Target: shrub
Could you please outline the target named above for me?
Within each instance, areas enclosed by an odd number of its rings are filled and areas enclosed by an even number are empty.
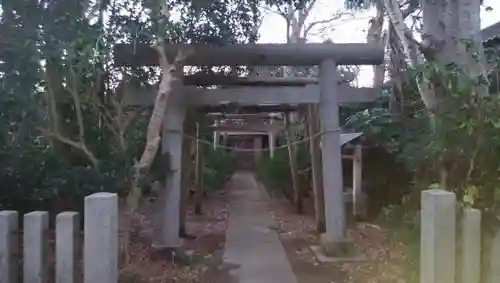
[[[234,154],[227,150],[219,148],[215,150],[209,149],[204,151],[204,162],[203,175],[205,186],[212,189],[217,189],[221,188],[226,181],[229,176],[233,173]]]
[[[280,189],[287,197],[291,198],[293,195],[293,189],[290,169],[288,149],[285,147],[280,147],[275,150],[273,159],[269,154],[263,155],[258,164],[257,165],[257,174],[260,180],[265,184],[268,189]],[[307,168],[309,164],[308,152],[304,146],[298,146],[297,155],[297,166],[299,170]],[[307,186],[306,182],[309,178],[307,176],[299,175],[299,186]]]

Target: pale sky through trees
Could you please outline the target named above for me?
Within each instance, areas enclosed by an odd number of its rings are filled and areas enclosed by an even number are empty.
[[[329,38],[335,42],[340,43],[357,43],[366,42],[366,30],[368,27],[368,20],[375,14],[373,9],[370,11],[356,13],[354,19],[343,20],[337,25],[335,25],[335,29],[324,36],[314,35],[314,30],[308,38],[308,42],[320,42]],[[286,42],[286,25],[284,19],[280,16],[272,12],[268,12],[262,24],[260,31],[260,43],[282,43]],[[313,9],[307,22],[312,22],[318,20],[327,19],[338,10],[343,8],[344,0],[319,0]],[[483,28],[500,21],[500,0],[484,0],[481,16],[481,25]],[[372,67],[365,66],[361,68],[359,80],[360,86],[369,86],[372,82]],[[485,7],[491,7],[492,11],[485,11]]]

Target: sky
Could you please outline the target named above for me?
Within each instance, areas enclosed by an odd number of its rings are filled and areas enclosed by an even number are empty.
[[[326,39],[330,39],[334,42],[339,43],[362,43],[366,42],[366,31],[369,19],[375,15],[375,11],[359,12],[352,17],[345,17],[341,20],[336,22],[324,36],[317,35],[318,30],[313,30],[308,38],[308,42],[321,42]],[[260,43],[286,43],[286,25],[284,19],[280,16],[272,12],[267,12],[260,29]],[[337,11],[343,8],[343,4],[344,0],[319,0],[312,10],[307,22],[312,22],[329,18]],[[481,26],[483,28],[500,21],[500,0],[484,0],[484,4],[481,12]],[[372,70],[370,66],[363,66],[360,71],[359,80],[360,86],[370,86],[372,78]],[[491,7],[492,11],[486,11],[485,7]]]

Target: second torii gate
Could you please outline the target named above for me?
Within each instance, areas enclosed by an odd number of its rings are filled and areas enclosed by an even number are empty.
[[[318,84],[307,83],[291,86],[255,86],[234,87],[219,89],[202,89],[194,87],[183,86],[180,80],[178,85],[174,85],[168,106],[162,134],[162,151],[171,153],[171,172],[167,175],[162,233],[159,245],[163,247],[178,247],[182,244],[178,232],[181,183],[181,159],[184,115],[187,107],[216,106],[226,103],[236,103],[243,106],[257,105],[310,104],[318,104],[321,123],[322,164],[326,221],[326,232],[321,235],[323,249],[328,253],[333,253],[345,243],[346,222],[343,191],[339,119],[339,104],[346,103],[372,101],[376,98],[376,91],[364,89],[360,90],[341,83],[337,65],[362,65],[381,64],[383,60],[383,47],[365,44],[244,44],[223,46],[191,45],[167,45],[167,54],[174,55],[182,48],[194,50],[186,59],[184,64],[198,66],[239,66],[244,65],[305,66],[320,65]],[[114,50],[117,64],[134,65],[153,65],[158,63],[155,50],[146,46],[135,46],[136,53],[131,46],[121,45]],[[135,89],[128,93],[128,103],[133,105],[152,106],[157,92],[153,87],[143,89]]]

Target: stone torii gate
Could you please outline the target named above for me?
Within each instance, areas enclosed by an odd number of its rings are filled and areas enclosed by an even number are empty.
[[[279,123],[280,122],[274,121],[273,113],[257,113],[251,114],[247,113],[233,114],[212,113],[213,121],[211,128],[213,131],[213,145],[214,149],[219,148],[220,137],[222,137],[224,146],[228,146],[228,142],[234,137],[240,138],[244,136],[246,140],[251,139],[252,141],[253,152],[250,153],[257,164],[261,156],[263,143],[262,138],[263,136],[267,136],[269,144],[270,154],[272,158],[273,152],[274,138],[275,134],[281,130]]]
[[[181,159],[184,115],[187,107],[216,106],[226,103],[236,103],[242,106],[297,104],[319,104],[319,116],[321,123],[322,164],[326,221],[326,232],[321,235],[322,245],[326,253],[333,253],[345,244],[346,216],[344,205],[339,122],[339,104],[372,101],[378,96],[372,89],[356,89],[340,82],[340,75],[337,69],[337,65],[377,65],[383,62],[383,47],[365,44],[330,44],[310,43],[308,44],[239,44],[219,46],[177,44],[167,45],[166,52],[173,57],[182,49],[187,49],[192,51],[184,62],[185,66],[309,66],[320,65],[318,83],[302,79],[286,78],[293,81],[288,83],[277,78],[272,82],[242,86],[213,89],[204,89],[183,84],[181,79],[172,89],[162,132],[162,152],[169,152],[171,156],[171,171],[167,175],[161,239],[159,247],[178,248],[182,242],[178,235],[181,186]],[[155,50],[148,46],[117,45],[115,49],[116,62],[120,65],[158,65],[158,56]],[[131,105],[152,106],[157,92],[152,86],[147,88],[133,89],[126,93],[126,103]],[[206,84],[217,85],[213,81]]]
[[[268,135],[269,153],[273,158],[274,149],[274,145],[277,135],[286,130],[287,128],[283,121],[272,119],[282,115],[275,112],[283,113],[298,112],[298,107],[294,106],[270,105],[255,108],[250,107],[239,108],[238,113],[226,114],[222,115],[224,111],[220,108],[219,111],[205,111],[215,116],[219,115],[229,118],[230,123],[222,124],[223,120],[214,119],[213,130],[214,128],[214,148],[216,148],[220,137],[226,137],[230,135]],[[216,85],[225,86],[303,86],[307,84],[319,84],[318,78],[302,77],[298,77],[294,78],[265,76],[238,77],[214,74],[195,73],[197,74],[185,76],[183,82],[185,85],[208,86]],[[342,73],[342,78],[343,92],[346,102],[351,103],[355,103],[357,98],[361,102],[365,102],[368,97],[372,96],[374,90],[371,88],[355,88],[348,86],[347,82],[352,81],[354,76],[351,72]],[[243,120],[243,124],[237,124],[231,123],[234,118],[238,121]],[[255,151],[256,159],[260,156],[260,151]],[[265,120],[268,123],[261,123]],[[341,101],[341,105],[345,102]]]

